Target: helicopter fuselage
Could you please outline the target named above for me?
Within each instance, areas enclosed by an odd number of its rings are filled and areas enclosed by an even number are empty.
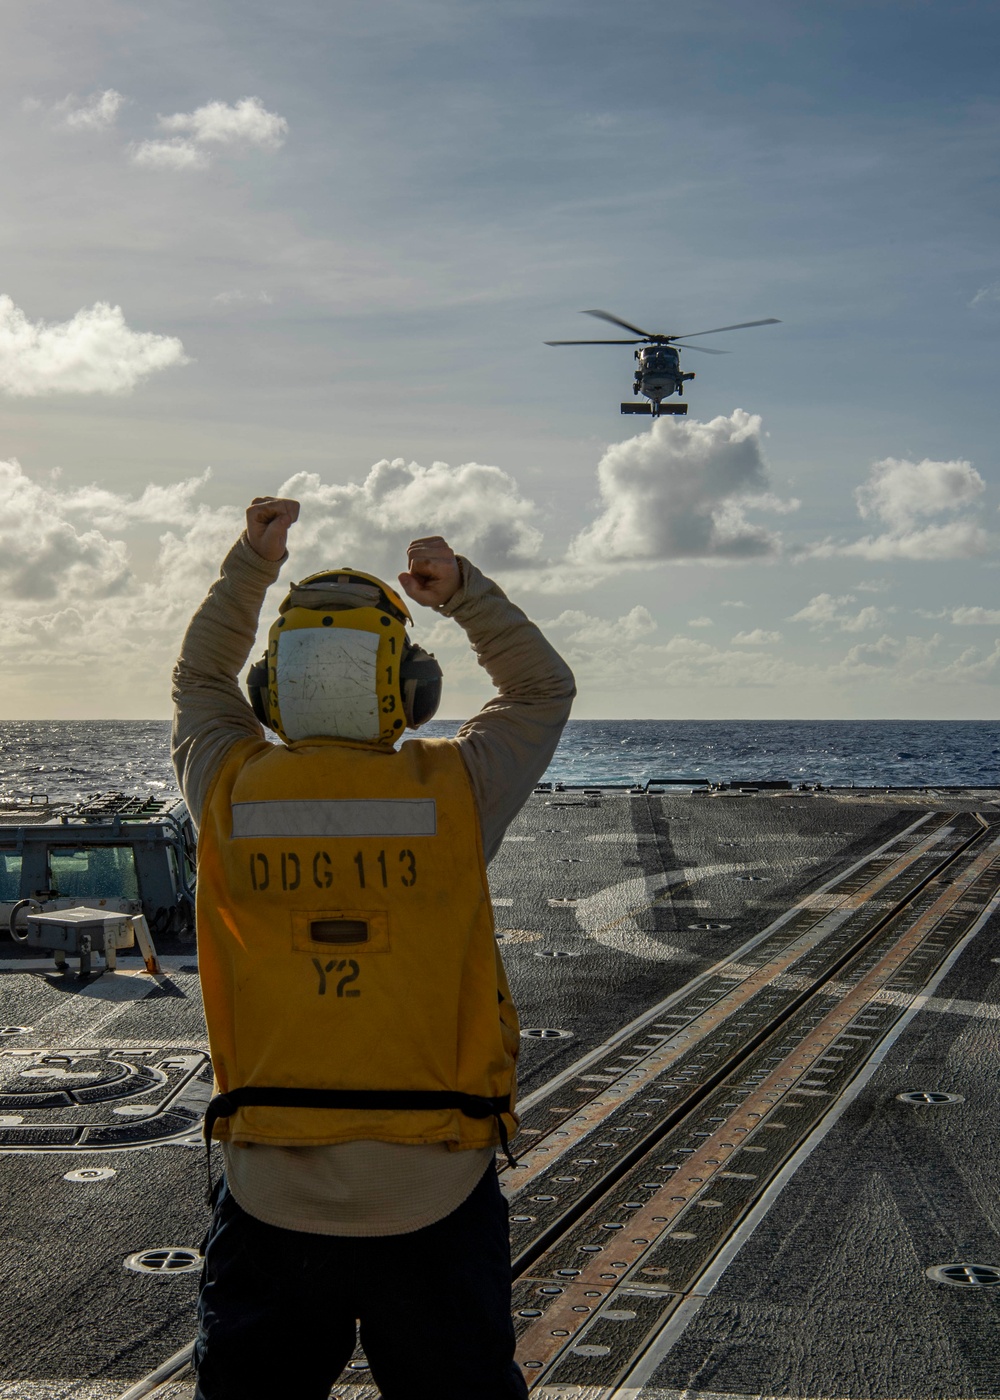
[[[694,373],[681,372],[679,351],[669,344],[652,344],[635,351],[636,368],[635,366],[633,392],[649,399],[655,404],[659,404],[661,400],[674,394],[682,395],[684,382],[695,378]]]

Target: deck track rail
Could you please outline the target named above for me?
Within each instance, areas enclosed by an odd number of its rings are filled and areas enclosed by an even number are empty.
[[[633,1048],[649,1047],[626,1073],[591,1094],[536,1144],[524,1163],[525,1184],[509,1191],[516,1244],[514,1314],[520,1362],[538,1398],[569,1394],[610,1395],[628,1374],[836,1100],[864,1068],[921,990],[1000,894],[1000,828],[971,813],[923,830],[920,839],[862,868],[811,908],[821,919],[808,926],[805,909],[783,927],[784,947],[759,945],[759,963],[710,1005],[691,1007],[691,1020],[655,1045],[639,1031]],[[754,1025],[746,1013],[755,1004],[761,1016]]]

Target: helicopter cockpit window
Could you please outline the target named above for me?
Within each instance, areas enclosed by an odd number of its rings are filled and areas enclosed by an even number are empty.
[[[676,366],[678,358],[676,351],[665,348],[656,348],[646,351],[644,358],[647,368],[667,370],[673,370]]]

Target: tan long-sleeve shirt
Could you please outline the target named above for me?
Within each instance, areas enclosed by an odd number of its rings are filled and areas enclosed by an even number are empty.
[[[413,1146],[364,1141],[320,1147],[284,1148],[263,1145],[225,1146],[228,1185],[241,1206],[262,1221],[288,1229],[344,1235],[383,1235],[413,1231],[446,1216],[467,1197],[492,1159],[492,1148],[451,1152],[445,1144]],[[437,612],[455,618],[499,692],[456,735],[477,803],[487,862],[497,852],[506,830],[550,762],[575,695],[572,673],[533,623],[467,560],[459,559],[462,582],[453,598]],[[229,748],[243,738],[261,738],[262,730],[238,684],[253,645],[264,595],[282,567],[257,555],[244,535],[228,554],[219,577],[189,625],[174,674],[173,759],[181,791],[197,821],[212,782]]]

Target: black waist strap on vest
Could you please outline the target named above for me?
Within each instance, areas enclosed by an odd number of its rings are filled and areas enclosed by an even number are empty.
[[[240,1108],[254,1106],[297,1108],[410,1110],[457,1109],[470,1118],[479,1119],[494,1117],[502,1148],[511,1169],[517,1165],[510,1149],[507,1129],[502,1115],[511,1111],[509,1095],[490,1097],[440,1090],[344,1090],[254,1086],[234,1089],[214,1096],[207,1107],[204,1120],[204,1136],[209,1163],[209,1199],[211,1204],[211,1165],[210,1152],[214,1127],[217,1119],[229,1117]]]

